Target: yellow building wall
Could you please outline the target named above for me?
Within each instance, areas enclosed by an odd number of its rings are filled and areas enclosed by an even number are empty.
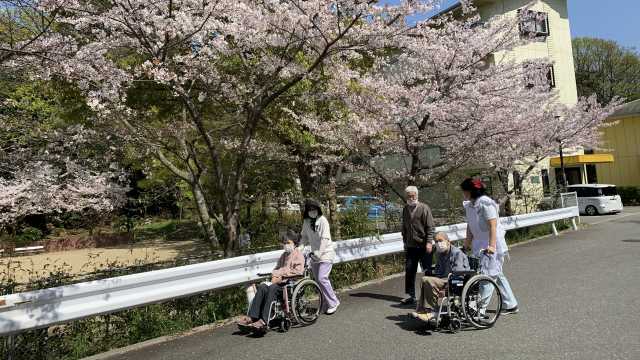
[[[567,0],[539,0],[530,9],[547,13],[550,33],[548,37],[540,39],[516,48],[506,55],[518,62],[523,62],[527,60],[546,58],[553,61],[556,84],[560,103],[571,105],[577,103],[577,90],[575,76],[575,69],[573,60],[571,36],[567,5]],[[481,17],[486,19],[496,15],[517,16],[517,11],[530,3],[530,0],[481,0],[476,2]]]
[[[575,105],[578,99],[572,48],[572,43],[568,10],[567,5],[567,0],[538,0],[529,8],[534,11],[544,12],[548,14],[549,36],[534,40],[509,52],[495,55],[498,60],[502,55],[517,62],[523,62],[534,59],[546,59],[553,62],[556,87],[559,102],[568,105]],[[518,10],[530,4],[532,0],[475,0],[481,18],[487,19],[498,14],[516,18]],[[541,174],[542,169],[547,169],[551,187],[555,186],[555,177],[554,170],[550,166],[549,159],[545,159],[538,164],[536,169],[531,172],[529,178],[523,180],[523,192],[542,199],[543,190],[541,182],[531,182],[534,177],[537,181]],[[582,149],[564,149],[566,154],[583,154]],[[524,171],[527,166],[516,166],[520,172]]]
[[[640,116],[636,116],[619,119],[617,124],[604,129],[603,134],[604,147],[612,151],[605,151],[614,155],[614,162],[609,164],[598,164],[596,168],[598,183],[614,184],[620,186],[640,186]]]

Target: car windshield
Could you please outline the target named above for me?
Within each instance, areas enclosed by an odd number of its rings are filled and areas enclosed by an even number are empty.
[[[617,190],[615,186],[611,186],[609,187],[605,187],[601,189],[602,195],[607,196],[613,196],[618,195]]]

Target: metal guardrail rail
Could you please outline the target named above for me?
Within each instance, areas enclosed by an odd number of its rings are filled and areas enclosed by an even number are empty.
[[[45,250],[44,246],[31,246],[29,247],[21,247],[13,249],[13,251],[5,251],[5,249],[0,249],[0,256],[4,255],[5,252],[15,255],[28,254],[45,251]]]
[[[203,292],[239,285],[257,280],[257,273],[271,272],[281,254],[280,250],[202,263],[146,272],[34,291],[12,294],[0,297],[0,335],[10,335],[23,331],[52,325],[187,296]],[[400,232],[384,235],[336,242],[336,262],[347,262],[372,257],[402,252],[403,246]],[[502,218],[501,222],[506,230],[521,228],[568,219],[574,219],[579,216],[578,207],[568,207],[560,209]],[[446,232],[452,241],[462,240],[466,235],[466,223],[437,227],[436,231]]]

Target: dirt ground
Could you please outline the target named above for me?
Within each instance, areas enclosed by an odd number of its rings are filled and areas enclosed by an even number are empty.
[[[37,254],[0,258],[0,276],[5,277],[8,272],[19,282],[25,282],[31,279],[41,278],[51,272],[61,270],[73,274],[79,274],[91,272],[113,266],[113,265],[124,266],[170,260],[181,257],[186,257],[207,251],[206,246],[196,241],[165,242],[159,241],[155,241],[129,245],[125,245],[101,248],[92,248],[43,253]]]

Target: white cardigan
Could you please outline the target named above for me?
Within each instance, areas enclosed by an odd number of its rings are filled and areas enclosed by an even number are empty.
[[[320,262],[333,262],[335,257],[334,245],[331,238],[330,228],[328,220],[323,216],[321,216],[315,220],[315,229],[312,229],[310,219],[305,219],[303,223],[301,235],[301,245],[310,246],[315,255],[320,259]]]

